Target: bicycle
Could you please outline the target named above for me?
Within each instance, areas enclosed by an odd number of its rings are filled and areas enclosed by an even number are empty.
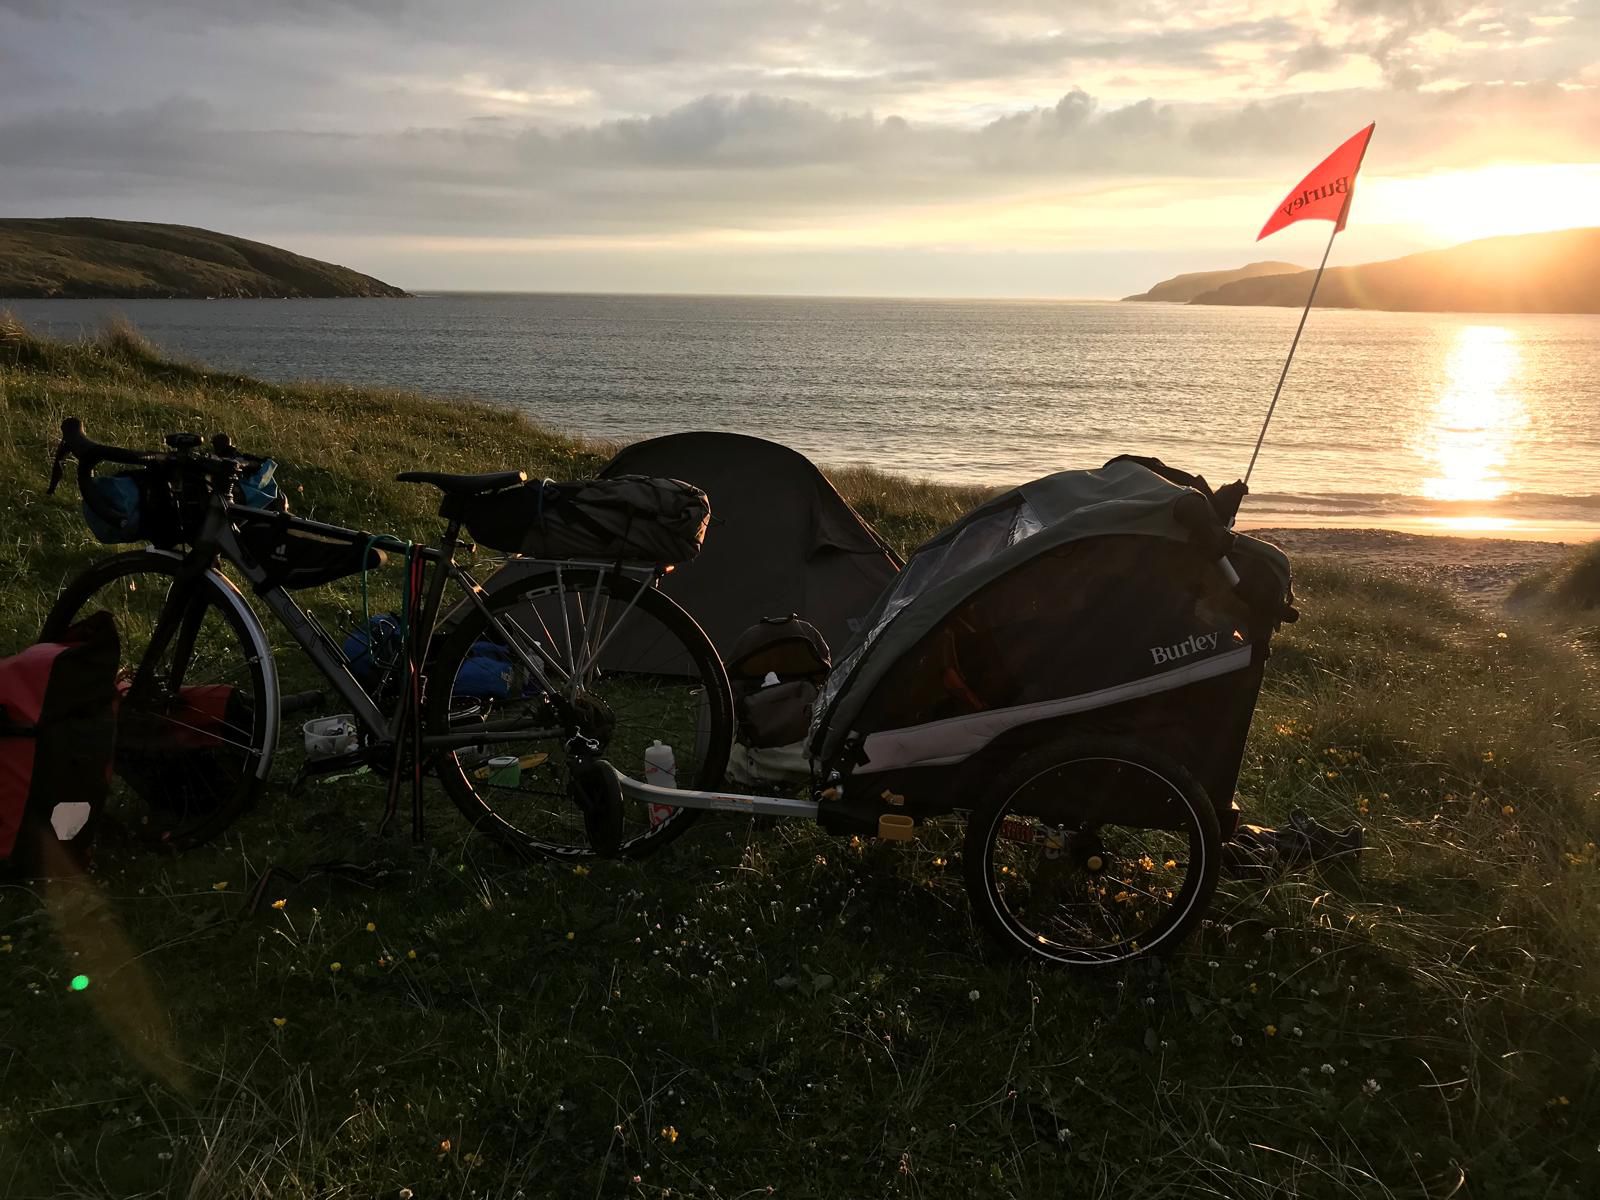
[[[302,766],[303,775],[334,774],[368,767],[390,773],[387,821],[394,816],[401,779],[412,782],[412,837],[424,837],[421,779],[429,768],[471,825],[520,853],[558,857],[645,856],[684,833],[700,813],[694,809],[625,797],[604,758],[638,762],[656,741],[672,745],[682,786],[703,789],[719,785],[732,740],[732,699],[719,656],[695,620],[657,588],[671,564],[571,559],[541,562],[526,577],[487,589],[454,557],[463,545],[459,503],[529,487],[522,471],[468,475],[406,470],[395,479],[439,489],[444,532],[436,546],[419,545],[240,502],[236,489],[261,459],[238,450],[225,435],[167,434],[165,451],[139,451],[91,441],[77,418],[66,419],[49,486],[53,493],[71,456],[87,511],[112,524],[127,515],[108,503],[94,471],[104,463],[126,466],[148,511],[147,546],[98,561],[62,588],[40,637],[57,638],[75,619],[100,607],[112,611],[123,639],[118,743],[112,807],[127,809],[147,840],[180,851],[213,839],[253,806],[273,764],[282,715],[324,697],[282,696],[275,657],[256,603],[273,616],[355,719],[354,744]],[[406,574],[403,629],[378,681],[358,676],[357,662],[290,593],[377,569],[386,549],[404,552]],[[609,669],[617,636],[649,648],[650,671]],[[370,625],[365,655],[378,658]],[[493,663],[487,688],[477,664]],[[462,596],[445,608],[447,584]]]

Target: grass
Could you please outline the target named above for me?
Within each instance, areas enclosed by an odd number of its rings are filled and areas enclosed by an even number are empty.
[[[1371,848],[1358,872],[1299,872],[1272,883],[1227,883],[1208,924],[1171,962],[1093,979],[992,960],[969,917],[956,866],[906,848],[833,840],[806,825],[716,821],[646,864],[517,865],[438,804],[425,846],[377,838],[378,789],[352,782],[275,795],[221,843],[170,861],[105,847],[90,886],[0,889],[0,1196],[641,1196],[1398,1197],[1590,1198],[1600,1183],[1600,813],[1593,661],[1548,623],[1475,614],[1426,589],[1314,561],[1297,565],[1302,620],[1281,633],[1247,754],[1240,799],[1250,819],[1275,821],[1297,806],[1334,825],[1363,821]],[[224,429],[279,458],[298,510],[418,536],[434,529],[427,493],[387,482],[399,464],[581,475],[607,457],[495,410],[356,389],[274,386],[163,361],[125,330],[94,346],[60,346],[0,328],[0,470],[10,501],[0,521],[0,653],[26,644],[61,579],[95,556],[71,494],[42,495],[47,452],[59,417],[75,412],[100,439],[150,445],[168,428]],[[847,474],[841,486],[904,549],[973,498],[880,476]],[[330,857],[375,864],[368,878],[273,886],[282,907],[247,914],[243,896],[268,863],[293,871]]]

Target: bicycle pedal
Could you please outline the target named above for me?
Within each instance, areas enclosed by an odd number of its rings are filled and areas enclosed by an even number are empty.
[[[571,769],[571,797],[583,814],[586,836],[594,853],[603,857],[613,857],[620,851],[623,831],[623,798],[619,779],[615,769],[602,759],[585,762]]]

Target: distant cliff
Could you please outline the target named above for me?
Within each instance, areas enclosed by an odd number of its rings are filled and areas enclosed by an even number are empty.
[[[188,226],[82,218],[0,219],[0,298],[173,298],[404,297],[405,291],[366,275],[260,243]]]
[[[1407,311],[1600,313],[1600,227],[1483,239],[1444,250],[1420,253],[1392,260],[1328,270],[1318,288],[1317,306]],[[1314,273],[1307,271],[1228,282],[1193,298],[1193,304],[1296,306],[1304,305]]]
[[[1264,276],[1299,273],[1305,268],[1292,263],[1267,261],[1252,263],[1237,269],[1181,274],[1156,284],[1145,293],[1124,297],[1126,301],[1186,303],[1205,293],[1212,291],[1232,282]]]

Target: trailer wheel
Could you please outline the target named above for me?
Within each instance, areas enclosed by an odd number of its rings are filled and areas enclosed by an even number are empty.
[[[1110,736],[1068,736],[1029,753],[1004,772],[970,814],[964,845],[965,883],[976,918],[1007,951],[1070,966],[1103,967],[1172,950],[1204,916],[1217,884],[1221,840],[1215,810],[1203,789],[1182,766],[1133,739]]]

